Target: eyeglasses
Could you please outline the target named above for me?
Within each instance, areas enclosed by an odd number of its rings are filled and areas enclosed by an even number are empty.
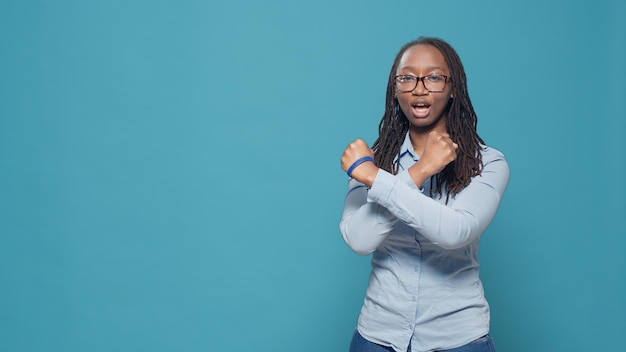
[[[418,77],[411,75],[401,75],[395,76],[396,85],[398,92],[410,92],[416,89],[419,81],[421,81],[425,88],[430,92],[442,92],[445,88],[446,83],[448,79],[448,76],[436,74],[432,74],[422,77]]]

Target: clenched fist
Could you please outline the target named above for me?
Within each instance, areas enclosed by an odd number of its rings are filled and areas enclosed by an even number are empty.
[[[341,166],[344,171],[347,171],[354,162],[359,159],[366,156],[371,156],[373,159],[374,153],[362,139],[357,139],[349,144],[346,149],[345,149],[341,158]],[[379,169],[371,162],[365,162],[356,167],[352,172],[352,178],[368,186],[368,187],[372,185],[377,173]]]
[[[421,187],[426,179],[440,172],[450,163],[456,159],[457,155],[458,144],[452,141],[447,133],[436,131],[432,131],[427,136],[422,155],[417,163],[409,168],[409,173],[417,186]]]

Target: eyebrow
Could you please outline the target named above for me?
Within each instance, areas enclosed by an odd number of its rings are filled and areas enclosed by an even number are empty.
[[[425,68],[428,70],[433,70],[437,69],[441,70],[445,70],[445,68],[437,66],[432,66]],[[411,66],[403,66],[405,67],[400,67],[399,70],[403,70],[408,69],[416,70],[418,68]]]

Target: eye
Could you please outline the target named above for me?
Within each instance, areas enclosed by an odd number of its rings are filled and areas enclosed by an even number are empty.
[[[416,77],[409,75],[399,75],[401,76],[397,76],[397,78],[396,78],[399,83],[406,83],[415,81]]]
[[[425,79],[433,83],[439,83],[445,81],[445,77],[441,75],[436,74],[432,74],[427,76],[426,75]]]

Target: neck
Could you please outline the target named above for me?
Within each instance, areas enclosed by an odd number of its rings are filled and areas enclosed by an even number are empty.
[[[429,133],[433,131],[437,131],[443,133],[447,133],[445,118],[441,118],[437,124],[425,127],[415,126],[411,126],[409,130],[409,136],[414,150],[416,154],[420,157],[422,156],[424,149]]]

